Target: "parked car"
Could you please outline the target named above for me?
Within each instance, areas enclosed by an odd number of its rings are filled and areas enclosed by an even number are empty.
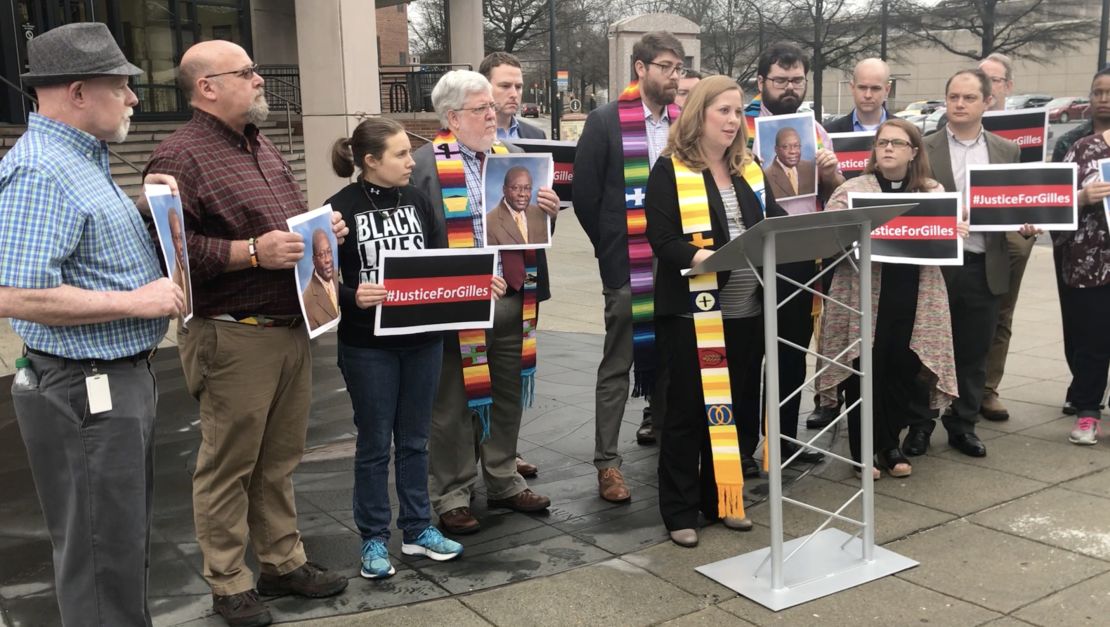
[[[911,116],[924,116],[932,113],[935,109],[944,105],[944,101],[940,100],[921,100],[912,102],[901,111],[894,113],[896,117],[907,119]]]
[[[1049,122],[1067,123],[1071,120],[1080,120],[1088,118],[1090,114],[1090,103],[1087,98],[1079,97],[1064,97],[1055,99],[1044,105],[1048,110]]]
[[[1024,94],[1020,95],[1012,96],[1006,98],[1005,110],[1024,109],[1042,107],[1054,99],[1052,96],[1044,94]]]
[[[922,135],[927,135],[937,130],[940,120],[945,116],[946,108],[942,106],[937,108],[931,113],[923,118],[918,124],[922,131]]]
[[[535,103],[523,103],[521,110],[521,117],[528,117],[539,118],[539,106]]]

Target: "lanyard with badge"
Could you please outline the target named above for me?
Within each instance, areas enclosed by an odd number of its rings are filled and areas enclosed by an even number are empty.
[[[112,407],[112,402],[108,374],[99,372],[95,360],[90,363],[92,374],[86,377],[85,381],[87,394],[88,410],[90,414],[97,414],[111,411]]]

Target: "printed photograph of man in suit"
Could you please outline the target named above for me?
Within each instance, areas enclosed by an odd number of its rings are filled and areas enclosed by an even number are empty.
[[[528,168],[521,166],[513,166],[506,171],[502,189],[502,199],[493,209],[486,214],[486,245],[494,246],[546,245],[549,241],[549,231],[546,214],[532,201],[533,193],[533,180]]]
[[[335,272],[333,250],[327,234],[323,229],[318,228],[313,231],[312,240],[312,257],[314,272],[303,293],[304,308],[309,327],[313,330],[335,319],[338,315],[338,278]]]
[[[185,257],[185,246],[183,229],[181,219],[176,209],[170,208],[167,215],[167,219],[173,251],[174,266],[171,272],[171,281],[182,289],[185,297],[184,319],[191,317],[193,310],[191,298],[191,283],[189,279],[187,263]]]
[[[774,195],[778,199],[816,194],[816,161],[803,159],[803,146],[800,134],[792,127],[782,127],[775,135],[774,158],[763,167],[766,180]]]

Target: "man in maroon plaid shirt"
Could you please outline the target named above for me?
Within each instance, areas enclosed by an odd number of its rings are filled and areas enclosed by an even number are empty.
[[[300,310],[293,268],[306,250],[301,236],[288,231],[286,220],[307,210],[299,184],[282,156],[257,127],[269,114],[260,77],[245,50],[229,41],[207,41],[192,46],[182,58],[178,80],[194,111],[192,120],[171,135],[155,151],[146,169],[176,176],[181,190],[193,284],[195,319],[177,335],[188,390],[199,400],[202,438],[193,479],[194,520],[204,563],[204,575],[213,590],[213,608],[232,626],[268,625],[272,617],[258,595],[296,594],[312,597],[330,596],[345,590],[348,580],[307,561],[299,532],[291,478],[304,451],[311,390],[311,353]],[[262,569],[257,585],[244,560],[249,538]],[[332,224],[340,242],[348,230],[336,213]]]

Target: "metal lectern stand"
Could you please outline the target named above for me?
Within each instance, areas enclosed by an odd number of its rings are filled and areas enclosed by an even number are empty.
[[[765,219],[688,272],[701,273],[761,266],[764,301],[766,378],[765,389],[769,467],[771,547],[698,567],[697,571],[772,610],[777,611],[913,567],[917,562],[874,545],[874,519],[871,352],[872,329],[870,231],[917,205],[902,204]],[[845,351],[859,345],[860,370],[845,368],[861,378],[861,400],[846,409],[828,426],[806,442],[779,434],[780,401],[778,363],[779,343],[818,357],[818,372],[785,398],[792,398],[829,367],[846,368],[821,358],[817,353],[779,337],[777,315],[778,301],[776,277],[799,287],[782,302],[802,295],[814,294],[831,304],[847,308],[861,317],[860,334]],[[782,495],[781,439],[798,445],[796,456],[809,447],[861,470],[861,488],[833,512]],[[818,292],[810,286],[844,260],[852,263],[853,249],[859,253],[860,306],[858,310]],[[812,445],[859,404],[861,411],[862,464]],[[784,543],[783,502],[827,516],[812,533]],[[833,262],[805,285],[777,273],[776,264],[835,257]],[[855,520],[842,512],[862,497],[862,520]],[[859,528],[853,536],[828,525],[834,520]]]

